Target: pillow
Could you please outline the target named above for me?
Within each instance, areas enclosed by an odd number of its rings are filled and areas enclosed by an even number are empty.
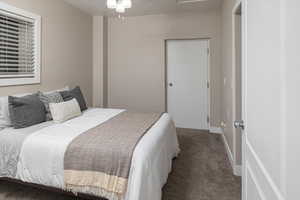
[[[8,96],[2,96],[4,97],[0,97],[0,129],[2,129],[12,126],[9,114],[9,109]],[[30,93],[21,94],[15,95],[13,96],[19,97],[26,96],[24,95],[29,95]]]
[[[9,114],[8,96],[4,96],[0,97],[0,129],[6,128],[12,126],[12,125]],[[66,86],[66,87],[55,90],[54,91],[46,92],[43,94],[48,94],[50,93],[64,91],[69,90],[69,86]],[[24,94],[20,94],[14,95],[12,96],[21,97],[26,95],[30,95],[32,93],[26,93]]]
[[[39,98],[44,104],[46,112],[46,121],[48,121],[52,120],[52,117],[49,106],[50,103],[59,103],[64,101],[62,97],[59,92],[46,93],[38,92],[38,96]]]
[[[34,95],[30,95],[22,97],[15,97],[9,96],[8,98],[10,119],[13,127],[17,129],[24,128],[37,124],[41,123],[46,121],[45,110],[44,104],[40,101],[37,94],[32,94]]]
[[[9,97],[1,97],[0,100],[0,130],[10,126],[11,124],[9,116],[8,101],[7,102],[8,98]]]
[[[81,112],[79,104],[75,98],[72,99],[72,100],[60,103],[50,103],[49,106],[54,122],[61,123],[68,120],[76,117],[81,115]]]
[[[63,97],[64,101],[68,101],[74,98],[77,100],[80,106],[81,111],[87,110],[87,108],[85,100],[80,88],[80,86],[79,88],[78,86],[73,89],[68,91],[64,91],[60,92],[61,96]]]
[[[55,92],[59,92],[66,91],[70,90],[69,86],[66,86],[66,87],[59,89],[51,91],[43,92],[45,94],[49,94]]]

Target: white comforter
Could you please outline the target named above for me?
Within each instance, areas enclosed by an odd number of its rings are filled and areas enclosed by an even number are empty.
[[[17,170],[17,179],[27,182],[39,184],[64,189],[64,183],[63,171],[64,161],[64,155],[67,148],[71,141],[83,132],[100,124],[123,111],[114,109],[98,109],[94,108],[88,110],[81,116],[61,124],[55,124],[53,123],[45,128],[40,129],[26,138],[21,149]],[[161,190],[166,181],[172,165],[172,160],[179,152],[179,147],[177,139],[176,132],[174,125],[168,114],[164,114],[160,119],[148,132],[141,140],[138,144],[134,152],[130,172],[128,188],[125,200],[160,200],[162,195]]]

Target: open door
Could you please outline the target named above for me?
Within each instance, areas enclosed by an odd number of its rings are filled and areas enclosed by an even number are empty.
[[[285,73],[283,73],[286,67],[284,57],[285,51],[283,41],[285,28],[283,22],[285,16],[284,8],[281,0],[270,1],[260,0],[242,0],[242,17],[243,59],[242,63],[243,109],[243,121],[236,125],[243,128],[243,200],[294,200],[299,198],[288,198],[285,196],[287,181],[286,176],[287,172],[286,163],[286,117],[285,110],[286,104],[285,100],[286,96],[285,91]],[[299,106],[294,105],[299,111]]]

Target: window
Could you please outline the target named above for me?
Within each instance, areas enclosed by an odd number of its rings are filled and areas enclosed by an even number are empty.
[[[0,86],[40,83],[40,49],[41,27],[41,17],[23,10],[13,7],[3,3],[0,3]]]

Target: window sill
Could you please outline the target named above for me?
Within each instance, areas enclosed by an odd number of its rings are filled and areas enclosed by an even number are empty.
[[[0,87],[12,86],[23,85],[39,84],[40,82],[40,78],[0,78]]]

